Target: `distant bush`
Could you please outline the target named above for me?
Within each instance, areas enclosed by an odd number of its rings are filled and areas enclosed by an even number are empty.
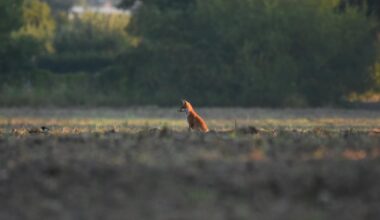
[[[55,26],[55,22],[51,14],[50,7],[45,3],[40,0],[24,0],[23,2],[22,9],[23,13],[22,14],[23,25],[20,29],[12,34],[14,38],[23,37],[29,37],[34,39],[42,44],[44,51],[49,52],[53,51],[52,42],[54,35]]]
[[[13,32],[18,30],[22,25],[22,11],[23,0],[4,0],[0,2],[0,77],[2,78],[16,67],[19,68],[15,65],[16,61],[22,65],[24,60],[19,59],[21,50],[18,48],[17,43],[11,36]]]
[[[130,98],[137,104],[149,103],[170,104],[182,97],[186,97],[200,104],[207,105],[259,105],[280,106],[295,102],[297,106],[301,103],[312,105],[321,105],[339,102],[350,91],[363,91],[371,86],[372,77],[369,67],[374,63],[375,55],[373,28],[373,21],[358,9],[348,8],[343,12],[335,10],[337,1],[303,0],[284,1],[280,0],[212,0],[204,1],[200,0],[176,1],[166,1],[148,0],[132,20],[128,31],[143,39],[136,49],[125,54],[124,61],[129,77]]]
[[[129,15],[105,15],[93,13],[87,13],[83,15],[69,19],[57,31],[54,40],[54,53],[43,56],[38,59],[38,64],[39,68],[46,69],[54,72],[63,73],[77,72],[80,71],[92,73],[97,72],[112,65],[119,54],[131,46],[131,40],[126,33],[125,29],[129,22]]]
[[[113,79],[111,84],[104,79],[110,79],[109,76],[112,70],[97,74],[88,74],[83,72],[60,74],[55,74],[47,71],[35,70],[25,75],[25,73],[20,74],[24,77],[17,78],[13,77],[5,83],[3,82],[0,87],[0,106],[93,106],[97,105],[118,106],[128,104],[128,100],[124,97],[120,95],[123,91],[117,82],[124,83],[118,79]]]
[[[0,41],[0,106],[38,106],[55,105],[59,106],[114,105],[126,105],[127,101],[125,97],[127,76],[116,61],[119,55],[130,47],[135,40],[126,33],[125,28],[129,21],[129,16],[123,15],[113,15],[87,14],[67,20],[61,20],[56,29],[47,5],[39,0],[27,0],[19,6],[20,26],[8,30],[8,36],[4,37],[0,34],[0,39],[7,39],[6,43]]]

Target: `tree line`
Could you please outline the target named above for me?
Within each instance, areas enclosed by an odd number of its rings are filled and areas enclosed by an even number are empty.
[[[0,5],[0,105],[143,105],[147,104],[172,105],[182,98],[187,98],[200,105],[233,106],[317,106],[343,103],[348,94],[377,88],[378,39],[379,3],[375,0],[307,0],[234,0],[181,0],[144,0],[142,6],[131,15],[104,15],[88,13],[72,18],[67,12],[68,6],[57,5],[57,0],[3,0]],[[135,4],[135,0],[122,0],[119,7],[128,8]]]

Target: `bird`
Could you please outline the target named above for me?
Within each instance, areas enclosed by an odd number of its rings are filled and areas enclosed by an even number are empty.
[[[46,134],[48,133],[50,129],[45,126],[41,126],[40,128],[34,128],[28,129],[28,132],[31,134],[37,134],[41,133]]]

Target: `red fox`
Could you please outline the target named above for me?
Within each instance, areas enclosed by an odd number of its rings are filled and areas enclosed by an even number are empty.
[[[188,101],[184,100],[182,100],[182,106],[180,107],[179,112],[186,112],[188,124],[189,124],[189,129],[192,129],[203,132],[208,132],[209,130],[207,125],[203,119],[197,114],[192,106]]]

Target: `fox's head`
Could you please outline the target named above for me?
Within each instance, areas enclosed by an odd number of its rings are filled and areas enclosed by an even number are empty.
[[[179,112],[185,112],[187,113],[193,109],[191,105],[188,101],[184,100],[182,100],[182,104],[179,110]]]

